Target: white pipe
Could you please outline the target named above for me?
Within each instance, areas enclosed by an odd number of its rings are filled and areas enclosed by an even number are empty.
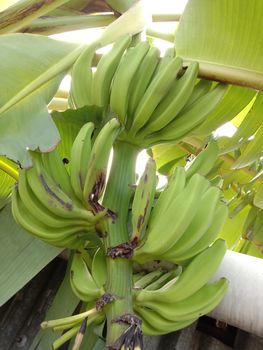
[[[246,255],[230,251],[227,252],[220,267],[213,280],[221,277],[225,277],[230,281],[230,285],[227,294],[221,303],[208,315],[216,319],[224,321],[229,324],[237,327],[246,331],[257,335],[263,337],[263,259],[261,259]]]

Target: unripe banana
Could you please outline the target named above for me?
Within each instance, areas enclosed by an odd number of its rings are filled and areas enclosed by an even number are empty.
[[[137,306],[134,306],[134,309],[137,314],[141,317],[143,322],[142,325],[143,334],[148,335],[158,335],[165,334],[184,328],[189,325],[193,323],[198,317],[194,319],[189,319],[186,321],[171,321],[164,318],[157,313],[149,309]],[[148,326],[151,325],[150,327]]]
[[[72,69],[71,78],[70,100],[71,100],[76,108],[80,108],[86,105],[92,105],[92,100],[91,91],[93,77],[92,66],[92,62],[96,49],[97,43],[89,45],[85,48],[74,64]]]
[[[94,255],[92,260],[91,273],[93,278],[95,282],[98,286],[104,286],[104,285],[106,282],[107,277],[107,273],[106,258],[104,253],[102,249],[100,248],[99,248]]]
[[[102,286],[98,286],[94,280],[84,259],[81,253],[75,252],[72,258],[70,274],[70,282],[73,290],[76,295],[82,300],[88,302],[94,301],[98,298],[102,296],[104,293]]]
[[[134,136],[146,123],[147,123],[155,109],[160,102],[168,92],[172,85],[173,85],[177,75],[182,66],[182,58],[176,57],[170,62],[154,76],[145,93],[138,106],[135,111],[134,120],[131,127],[131,131]]]
[[[88,166],[90,158],[91,148],[91,140],[92,134],[94,130],[94,124],[89,122],[82,126],[79,132],[74,141],[71,149],[70,164],[70,181],[76,196],[82,201],[84,200],[83,195],[84,184],[85,182],[88,170]]]
[[[172,201],[170,206],[166,211],[153,225],[151,219],[146,234],[146,239],[145,243],[136,249],[134,257],[136,261],[143,262],[161,257],[164,253],[168,251],[171,246],[180,239],[191,222],[197,211],[200,197],[206,188],[206,181],[202,176],[195,174],[189,181],[184,190]],[[165,229],[165,235],[162,235],[162,239],[160,241],[160,233]],[[171,226],[171,222],[175,222],[173,226]]]
[[[220,203],[217,208],[212,222],[208,229],[206,231],[197,243],[191,247],[192,248],[182,254],[178,255],[176,259],[178,263],[182,263],[195,256],[201,252],[209,246],[218,236],[228,216],[228,208],[225,204],[221,203]]]
[[[226,246],[225,241],[218,239],[212,246],[206,249],[194,258],[185,268],[179,278],[168,282],[165,286],[158,290],[151,291],[143,290],[137,292],[136,299],[137,301],[142,303],[148,301],[158,301],[162,300],[168,303],[173,303],[185,299],[197,291],[206,284],[211,277],[217,270],[221,263],[226,251]]]
[[[140,278],[134,285],[135,290],[136,289],[140,289],[145,288],[152,283],[159,279],[164,273],[162,270],[158,269],[148,273]]]
[[[139,183],[136,189],[132,205],[132,212],[131,216],[132,224],[132,232],[131,241],[135,240],[137,241],[142,238],[150,215],[154,199],[156,188],[156,168],[155,161],[150,158],[147,163],[143,174],[140,179]]]
[[[113,46],[111,50],[107,53],[103,55],[98,64],[96,70],[94,74],[92,88],[92,104],[93,104],[99,107],[105,108],[109,105],[110,92],[112,80],[121,58],[124,52],[131,42],[132,37],[128,33],[118,39]]]
[[[201,175],[206,176],[212,169],[218,157],[219,149],[218,145],[215,141],[211,141],[204,150],[199,153],[194,159],[194,160],[187,164],[186,167],[186,174],[187,178],[190,178],[193,174],[198,173]]]
[[[193,103],[186,108],[181,111],[173,121],[160,131],[146,137],[146,141],[150,144],[154,144],[157,142],[159,143],[167,141],[178,141],[190,132],[192,132],[197,126],[201,125],[206,118],[209,114],[218,104],[222,99],[227,90],[227,85],[222,84],[218,84],[214,89],[210,91],[205,95],[201,97]]]
[[[42,153],[42,159],[43,163],[48,165],[48,171],[50,175],[58,186],[66,193],[69,197],[74,198],[74,192],[72,188],[69,175],[61,157],[57,149],[56,149],[51,152],[46,153]]]
[[[189,98],[193,90],[198,71],[198,63],[194,62],[189,65],[189,66],[183,76],[177,80],[175,82],[168,93],[159,104],[156,108],[152,114],[150,119],[147,123],[142,131],[143,135],[152,133],[160,130],[170,123],[174,119],[184,106],[186,102]]]
[[[76,226],[76,225],[65,227],[53,229],[45,225],[32,215],[24,205],[19,195],[17,188],[15,187],[12,192],[12,213],[17,223],[22,226],[25,230],[44,241],[55,246],[62,247],[67,247],[73,249],[79,248],[83,244],[82,240],[78,238],[77,233],[85,231],[85,227]]]
[[[161,276],[155,281],[150,284],[146,287],[143,289],[148,290],[156,290],[161,288],[167,283],[171,280],[177,277],[178,279],[182,272],[182,268],[183,267],[179,266],[172,270],[167,272]]]
[[[185,172],[184,168],[180,167],[177,167],[174,172],[171,176],[167,185],[163,191],[161,193],[157,201],[156,202],[153,210],[150,217],[151,223],[153,225],[157,222],[160,217],[165,213],[170,206],[172,201],[182,192],[185,186],[186,180]]]
[[[67,196],[53,180],[42,165],[41,155],[35,152],[32,152],[33,162],[33,168],[27,170],[27,179],[30,186],[34,194],[38,199],[47,209],[52,210],[53,213],[59,217],[64,218],[72,218],[86,220],[91,223],[95,223],[96,220],[93,214],[84,209],[78,207],[77,204],[72,201],[72,199]]]
[[[144,57],[147,53],[150,47],[148,42],[140,42],[136,47],[130,48],[122,58],[117,70],[113,79],[110,101],[110,105],[112,110],[117,116],[121,122],[121,123],[125,124],[127,113],[128,104],[131,84],[136,72]]]
[[[199,80],[194,87],[193,91],[190,97],[187,101],[184,107],[184,109],[186,108],[197,100],[204,95],[208,93],[212,86],[212,81],[206,80]]]
[[[96,212],[100,210],[96,207],[98,199],[99,199],[104,189],[105,185],[106,175],[108,162],[111,149],[114,142],[120,130],[120,124],[117,119],[112,119],[106,123],[97,136],[93,145],[90,156],[90,160],[88,164],[88,169],[85,181],[84,186],[83,194],[85,202]]]
[[[190,250],[194,245],[204,234],[208,229],[213,221],[217,206],[219,202],[221,192],[218,188],[214,187],[210,187],[203,195],[200,200],[199,207],[197,212],[193,219],[181,238],[161,257],[165,260],[173,262],[177,262],[177,257],[185,253]]]
[[[135,111],[147,88],[150,82],[155,71],[159,61],[160,51],[155,47],[151,47],[144,58],[140,66],[137,71],[132,83],[130,96],[128,104],[128,116],[126,129],[127,128],[128,130],[132,122]]]
[[[137,305],[139,306],[148,308],[159,314],[159,315],[167,320],[181,322],[200,317],[208,313],[214,309],[221,301],[225,295],[228,288],[229,282],[224,278],[222,278],[217,281],[210,284],[206,284],[195,293],[191,295],[187,298],[181,301],[173,303],[166,303],[164,299],[164,301],[154,302],[150,301],[146,301],[142,304]]]

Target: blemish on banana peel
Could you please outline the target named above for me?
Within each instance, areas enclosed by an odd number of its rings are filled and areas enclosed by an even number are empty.
[[[73,209],[73,205],[70,203],[64,201],[54,193],[50,187],[48,185],[43,175],[41,174],[39,177],[42,184],[46,192],[51,196],[58,202],[66,209],[71,211]]]
[[[130,259],[133,255],[133,252],[136,247],[137,247],[138,243],[137,238],[134,239],[134,240],[122,243],[114,247],[109,247],[105,255],[113,259],[120,258]]]
[[[149,197],[148,197],[145,208],[144,209],[144,213],[140,215],[139,216],[137,222],[137,227],[136,225],[137,231],[138,232],[139,232],[141,228],[141,227],[143,224],[144,223],[147,212],[150,202]],[[138,236],[138,234],[134,235],[137,236]]]
[[[105,306],[110,303],[116,300],[117,300],[117,296],[114,295],[110,293],[104,293],[96,302],[96,310],[98,311],[102,311],[104,307]]]
[[[113,222],[115,222],[117,218],[117,214],[111,210],[106,208],[98,202],[101,194],[105,185],[106,178],[106,174],[104,172],[100,172],[102,173],[99,173],[96,180],[88,199],[88,203],[89,203],[93,211],[94,216],[98,213],[106,210],[106,214],[107,216],[112,218]]]

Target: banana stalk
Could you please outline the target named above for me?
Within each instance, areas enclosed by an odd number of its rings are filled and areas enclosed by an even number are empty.
[[[104,205],[110,208],[118,215],[115,223],[109,222],[105,232],[106,236],[105,243],[107,249],[129,241],[129,234],[127,228],[127,224],[129,205],[132,192],[132,186],[135,182],[135,164],[137,156],[139,150],[133,146],[126,143],[115,143],[114,150],[113,161],[109,178],[103,202]],[[108,305],[106,313],[108,326],[107,339],[107,345],[109,346],[115,342],[121,335],[127,326],[117,323],[111,322],[116,318],[121,316],[125,313],[133,313],[132,304],[132,263],[131,259],[120,258],[114,259],[108,256],[107,261],[107,275],[108,279],[106,283],[106,292],[118,296],[119,299]]]

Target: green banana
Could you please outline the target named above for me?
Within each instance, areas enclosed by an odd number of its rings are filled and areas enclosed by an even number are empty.
[[[144,57],[147,53],[150,47],[148,42],[140,42],[136,47],[130,48],[122,58],[113,79],[111,92],[110,103],[111,110],[117,115],[120,121],[124,124],[126,120],[130,90],[132,80],[134,77],[136,72]]]
[[[185,187],[186,179],[185,172],[184,168],[180,167],[177,167],[174,172],[171,176],[167,185],[165,188],[161,193],[157,201],[156,202],[154,207],[150,216],[151,225],[154,225],[159,219],[168,209],[170,206],[172,201],[182,192]]]
[[[145,290],[155,290],[161,288],[167,283],[171,280],[175,278],[175,277],[179,278],[179,277],[182,272],[182,268],[180,265],[173,270],[167,272],[161,276],[155,281],[148,285],[149,286],[144,287]]]
[[[90,230],[90,229],[94,228],[94,224],[89,224],[86,220],[80,219],[67,219],[59,217],[53,214],[48,208],[44,206],[34,194],[27,180],[27,170],[22,169],[19,174],[18,189],[20,197],[23,203],[27,210],[41,222],[46,226],[52,228],[60,228],[68,226],[78,225],[82,225],[86,227]]]
[[[174,119],[184,106],[186,102],[189,98],[193,90],[198,71],[198,63],[194,62],[189,65],[189,66],[183,76],[177,80],[174,85],[168,93],[159,104],[156,108],[152,114],[150,119],[147,123],[142,131],[143,135],[152,133],[160,130],[168,124]]]
[[[148,273],[140,278],[134,285],[134,289],[140,289],[145,288],[150,284],[154,282],[160,278],[164,273],[161,269],[158,269]]]
[[[142,318],[142,328],[143,334],[148,335],[158,335],[165,334],[184,328],[189,325],[193,323],[198,317],[194,319],[188,319],[187,321],[183,321],[179,322],[175,320],[174,321],[168,320],[164,318],[157,313],[149,309],[141,307],[135,306],[134,305],[134,309],[137,314]],[[147,325],[151,325],[150,327]]]
[[[194,160],[187,164],[186,167],[186,174],[187,178],[191,177],[193,174],[198,173],[201,175],[206,176],[212,169],[218,157],[219,149],[218,145],[215,141],[211,141],[204,150],[199,153],[194,159]]]
[[[210,226],[199,240],[199,241],[194,244],[189,250],[182,254],[178,254],[176,258],[179,264],[195,256],[201,252],[205,249],[216,239],[224,224],[228,216],[228,208],[225,204],[221,203],[220,202],[217,208],[212,222]]]
[[[167,141],[177,141],[179,140],[190,132],[191,132],[204,121],[209,114],[219,103],[222,99],[227,90],[227,85],[222,84],[218,84],[214,89],[210,91],[205,95],[201,97],[178,114],[176,118],[173,121],[160,131],[146,137],[146,141],[150,144],[159,143]]]
[[[160,61],[156,69],[155,75],[156,74],[161,70],[167,66],[172,60],[175,56],[176,55],[174,47],[168,47],[165,52],[163,57],[161,57]]]
[[[198,207],[200,197],[204,191],[204,185],[206,188],[206,182],[204,178],[198,174],[195,174],[189,181],[185,188],[171,203],[164,214],[153,225],[150,219],[149,226],[146,232],[146,239],[145,243],[136,249],[134,257],[136,261],[143,262],[161,257],[172,245],[180,239],[196,214]],[[160,241],[160,234],[165,228],[165,234],[163,234]],[[171,226],[171,222],[175,222],[173,226]]]
[[[120,124],[118,120],[113,118],[110,121],[106,123],[97,136],[93,145],[90,156],[90,160],[88,164],[88,169],[84,185],[83,194],[85,202],[96,212],[100,211],[102,209],[97,207],[98,201],[104,189],[105,185],[107,166],[110,153],[113,144],[120,130]]]
[[[51,152],[47,153],[42,153],[42,157],[43,165],[45,161],[45,163],[48,164],[48,172],[55,182],[69,197],[74,198],[74,193],[71,184],[69,175],[67,171],[60,155],[57,149],[56,149]]]
[[[95,253],[92,260],[91,273],[93,278],[95,282],[98,286],[103,286],[106,282],[107,277],[107,273],[106,258],[104,253],[102,249],[100,247]]]
[[[70,282],[73,290],[76,295],[82,300],[88,302],[94,301],[103,295],[104,291],[102,287],[97,285],[93,277],[90,272],[88,267],[81,253],[75,252],[72,258],[70,274]]]
[[[140,102],[137,107],[135,113],[133,122],[131,127],[131,131],[134,136],[146,123],[147,123],[151,116],[157,106],[166,95],[175,82],[176,77],[178,73],[182,67],[182,58],[176,57],[169,62],[166,67],[158,71],[158,72],[153,78]]]
[[[137,71],[135,76],[132,82],[131,91],[128,104],[128,109],[127,130],[130,126],[131,125],[136,108],[144,94],[151,81],[152,77],[159,62],[160,52],[156,47],[151,47],[144,58],[140,66]]]
[[[147,163],[143,174],[141,177],[137,187],[135,193],[132,205],[132,212],[131,217],[133,234],[132,232],[131,241],[135,240],[137,241],[142,238],[147,225],[150,214],[154,200],[157,179],[156,176],[156,165],[153,159],[149,158]]]
[[[84,184],[86,179],[90,157],[91,151],[91,140],[92,134],[94,130],[94,124],[89,122],[84,124],[77,135],[74,141],[71,149],[70,164],[70,178],[71,184],[76,196],[82,201],[84,200],[83,195]]]
[[[204,194],[201,198],[200,201],[198,210],[196,214],[188,227],[181,238],[163,255],[163,260],[165,260],[173,262],[177,262],[177,256],[180,256],[180,254],[183,254],[190,250],[195,243],[200,239],[210,226],[213,221],[217,206],[219,202],[221,192],[218,188],[214,187],[210,187]]]
[[[186,103],[183,109],[183,110],[186,109],[186,108],[197,100],[204,95],[208,93],[212,86],[212,82],[208,80],[199,80],[194,87],[193,91],[190,97]]]
[[[30,186],[34,194],[43,205],[50,210],[59,217],[64,218],[73,218],[86,220],[92,223],[96,222],[96,219],[92,213],[84,209],[77,207],[75,203],[61,190],[46,171],[42,164],[41,155],[36,153],[37,152],[32,152],[33,162],[33,168],[27,170],[27,179]]]
[[[210,278],[217,270],[221,263],[226,251],[226,246],[225,241],[218,239],[214,244],[203,251],[195,257],[190,262],[184,269],[180,277],[170,281],[164,286],[158,290],[151,291],[143,290],[137,291],[136,300],[142,303],[148,301],[158,301],[162,300],[168,303],[172,303],[183,300],[193,294],[206,284]]]
[[[92,90],[92,104],[97,105],[95,106],[106,108],[109,103],[111,83],[114,75],[119,63],[120,59],[124,52],[131,42],[132,37],[128,33],[116,41],[111,50],[107,53],[103,55],[98,64],[95,72],[93,77]]]
[[[80,108],[86,105],[91,105],[92,101],[91,96],[93,75],[92,68],[92,62],[95,52],[97,48],[97,43],[87,46],[83,51],[74,64],[72,69],[71,76],[71,81],[70,98],[76,108]]]
[[[208,313],[214,309],[221,301],[225,295],[229,285],[229,281],[224,278],[222,278],[217,281],[210,284],[206,284],[195,293],[191,295],[187,298],[181,301],[173,303],[167,303],[164,301],[155,302],[151,301],[146,301],[142,304],[137,306],[148,308],[159,314],[162,317],[168,320],[181,322],[200,317]]]
[[[49,228],[51,227],[46,226],[30,213],[21,200],[17,188],[14,188],[12,192],[12,213],[14,218],[16,222],[20,225],[27,231],[48,243],[60,247],[67,247],[72,249],[77,248],[83,243],[78,238],[77,233],[80,232],[85,231],[86,227],[72,226],[65,227],[53,229]]]

